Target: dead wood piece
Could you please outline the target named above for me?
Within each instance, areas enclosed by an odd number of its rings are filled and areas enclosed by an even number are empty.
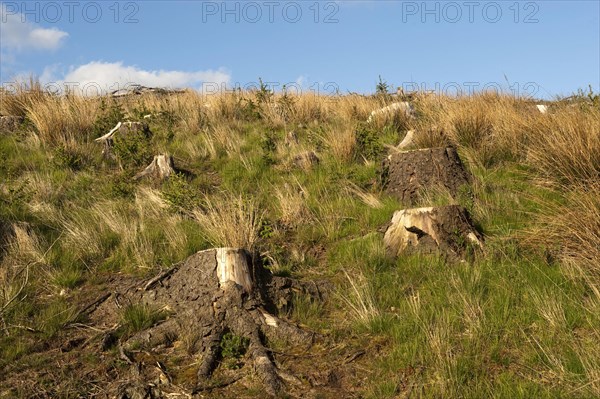
[[[371,123],[376,119],[382,117],[388,117],[398,113],[402,113],[410,118],[414,118],[415,114],[415,110],[413,106],[408,102],[396,102],[382,108],[372,111],[366,123]]]

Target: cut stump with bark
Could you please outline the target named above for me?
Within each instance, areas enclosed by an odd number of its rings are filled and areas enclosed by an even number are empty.
[[[313,342],[314,334],[278,317],[278,306],[289,304],[295,291],[303,291],[313,296],[322,296],[317,284],[304,284],[292,279],[274,276],[243,249],[229,248],[218,248],[198,252],[173,268],[146,282],[123,292],[113,294],[113,301],[107,299],[90,314],[91,319],[108,326],[120,320],[114,316],[119,313],[115,305],[136,304],[169,311],[170,316],[161,323],[127,338],[120,345],[125,357],[135,361],[130,353],[134,347],[156,348],[166,343],[179,340],[183,331],[194,331],[199,340],[196,347],[201,356],[197,373],[197,390],[202,390],[217,365],[221,349],[220,344],[224,335],[229,332],[248,340],[248,355],[252,359],[255,372],[270,395],[277,395],[285,390],[282,378],[285,374],[276,367],[264,339],[287,342],[293,345],[309,345]]]
[[[167,178],[176,172],[174,165],[173,159],[170,155],[166,154],[155,155],[152,162],[142,171],[135,176],[133,180],[138,180],[147,177],[153,178],[159,180],[163,180]]]
[[[9,133],[14,131],[17,130],[20,125],[24,122],[24,118],[20,116],[8,116],[4,115],[6,116],[0,116],[0,132],[5,132]]]
[[[456,197],[462,187],[469,184],[470,178],[463,165],[454,147],[443,147],[441,148],[422,149],[411,151],[403,151],[392,154],[384,161],[384,179],[387,192],[407,204],[416,204],[423,190],[429,190],[442,187],[448,190],[452,196]]]
[[[292,162],[296,167],[307,170],[320,163],[320,159],[317,154],[313,151],[307,151],[299,153],[292,158]]]
[[[483,249],[483,237],[476,229],[467,210],[459,205],[450,205],[448,206],[407,209],[396,211],[389,226],[385,232],[384,241],[386,251],[389,256],[395,257],[412,250],[428,253],[434,253],[438,252],[462,259],[470,249]]]

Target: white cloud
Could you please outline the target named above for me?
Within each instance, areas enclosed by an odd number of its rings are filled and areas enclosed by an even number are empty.
[[[104,93],[125,88],[130,85],[137,84],[150,87],[171,88],[193,88],[200,89],[203,84],[221,88],[230,82],[231,75],[223,69],[186,72],[182,71],[170,71],[166,70],[150,71],[141,69],[135,66],[127,66],[120,62],[111,63],[107,62],[95,61],[87,64],[71,68],[62,76],[58,76],[58,66],[47,67],[41,77],[43,84],[52,82],[61,87],[67,86],[82,89],[84,93],[93,94]]]
[[[68,33],[55,28],[42,28],[35,24],[26,21],[21,14],[8,11],[5,4],[0,4],[0,38],[1,36],[0,47],[5,55],[7,50],[25,50],[29,49],[38,50],[53,50],[59,48],[67,36],[68,38]]]

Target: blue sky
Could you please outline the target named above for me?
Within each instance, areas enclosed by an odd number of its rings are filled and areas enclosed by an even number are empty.
[[[190,87],[211,91],[223,86],[250,86],[260,77],[277,88],[284,84],[304,90],[372,92],[380,74],[390,85],[455,93],[497,87],[520,94],[546,98],[570,93],[591,84],[597,92],[600,88],[600,9],[598,0],[586,1],[312,1],[119,1],[72,1],[2,1],[0,67],[2,83],[33,74],[48,82],[76,84],[89,90],[116,88],[132,82],[153,86]]]

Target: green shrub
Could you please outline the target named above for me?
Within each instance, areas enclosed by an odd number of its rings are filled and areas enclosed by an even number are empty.
[[[249,339],[247,338],[236,335],[228,331],[222,338],[220,343],[221,351],[221,355],[227,368],[234,369],[241,368],[242,365],[239,360],[245,355],[249,345]]]
[[[152,159],[153,155],[151,141],[152,135],[149,129],[145,128],[142,130],[133,130],[123,134],[114,135],[114,152],[122,167],[127,168],[136,168],[146,166]]]
[[[107,184],[105,190],[106,194],[112,198],[118,198],[133,199],[135,192],[135,185],[132,180],[130,175],[124,173],[120,173],[111,177],[110,181]]]
[[[106,134],[116,126],[118,122],[123,122],[125,115],[121,105],[115,100],[109,100],[111,104],[107,104],[106,100],[102,98],[100,106],[100,112],[93,125],[93,137],[99,137]]]
[[[82,169],[85,162],[82,153],[75,147],[62,144],[56,147],[54,151],[53,162],[59,167],[67,168],[76,171]]]
[[[360,159],[362,158],[373,161],[378,159],[383,152],[383,145],[380,140],[377,132],[365,126],[360,126],[356,132],[356,145],[355,149],[357,158]]]
[[[170,176],[162,185],[162,193],[164,198],[170,206],[173,211],[178,212],[189,212],[198,207],[201,203],[200,190],[192,186],[186,177],[186,176],[180,173],[177,173]]]

